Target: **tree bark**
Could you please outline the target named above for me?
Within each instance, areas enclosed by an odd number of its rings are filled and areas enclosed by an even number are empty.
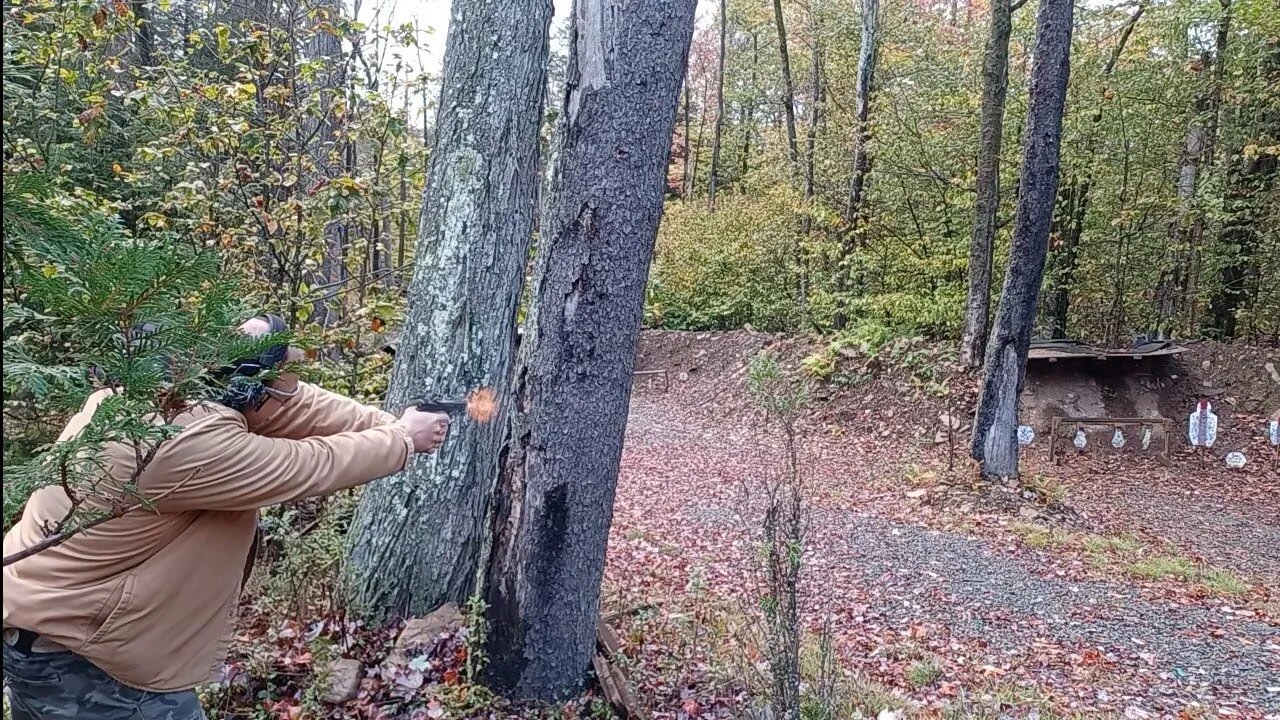
[[[725,107],[724,90],[727,21],[727,0],[720,0],[719,54],[717,76],[717,111],[713,133],[713,142],[712,157],[709,175],[708,196],[708,205],[710,210],[714,212],[716,196],[719,183],[721,145]]]
[[[1062,118],[1067,89],[1074,0],[1041,0],[1031,74],[1027,131],[1020,174],[1017,209],[1010,258],[985,363],[985,373],[974,424],[971,455],[981,462],[984,478],[1018,477],[1018,446],[1016,431],[1018,424],[1019,400],[1025,377],[1025,366],[1036,315],[1037,299],[1042,279],[1059,173]]]
[[[552,6],[549,0],[454,0],[448,34],[434,148],[430,160],[408,306],[386,405],[393,413],[424,397],[458,397],[477,387],[492,387],[501,399],[509,385],[515,345],[516,314],[531,237]],[[463,602],[475,592],[488,537],[488,517],[504,439],[503,407],[496,419],[482,426],[457,416],[446,444],[432,456],[418,456],[406,471],[366,487],[353,525],[348,555],[349,587],[357,606],[377,616],[424,613],[447,601]]]
[[[782,0],[774,0],[773,4],[775,21],[778,37],[783,86],[783,93],[782,102],[786,126],[788,145],[788,150],[793,172],[799,168],[799,157],[795,113],[794,88],[789,56],[787,36],[782,6]]]
[[[1047,306],[1047,328],[1050,338],[1058,339],[1067,338],[1071,286],[1074,280],[1098,155],[1096,128],[1102,119],[1104,108],[1111,94],[1108,82],[1137,23],[1147,9],[1144,3],[1139,5],[1123,27],[1118,40],[1102,71],[1103,93],[1089,121],[1093,128],[1082,155],[1087,169],[1082,177],[1074,177],[1060,189],[1057,209],[1050,235],[1057,243],[1052,243],[1048,260],[1051,281]]]
[[[856,91],[855,148],[852,173],[844,216],[846,227],[836,285],[837,293],[847,293],[850,289],[852,256],[857,246],[861,226],[865,219],[865,192],[872,164],[869,124],[870,118],[870,104],[877,60],[879,0],[861,0],[861,18],[862,26]],[[842,309],[835,314],[834,323],[837,330],[843,329],[847,322],[846,312]]]
[[[489,679],[494,688],[517,697],[551,701],[580,689],[595,643],[601,582],[632,381],[632,371],[648,272],[661,213],[663,191],[680,86],[692,36],[696,0],[576,0],[569,63],[570,92],[562,112],[534,284],[514,388],[516,411],[495,521],[495,546],[489,569]]]
[[[986,46],[983,69],[983,83],[973,229],[968,264],[968,286],[965,321],[960,350],[960,359],[964,367],[971,369],[981,366],[989,332],[992,259],[997,228],[996,217],[999,206],[999,171],[1008,76],[1009,48],[1012,31],[1012,9],[1010,0],[993,0],[991,12],[991,27]]]

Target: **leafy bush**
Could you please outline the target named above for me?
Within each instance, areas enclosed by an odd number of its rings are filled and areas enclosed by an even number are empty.
[[[718,199],[717,209],[711,213],[701,202],[667,204],[656,247],[646,317],[649,326],[684,330],[703,329],[712,330],[735,329],[747,324],[772,332],[798,327],[795,209],[797,200],[785,186],[780,185],[749,195],[725,194]]]

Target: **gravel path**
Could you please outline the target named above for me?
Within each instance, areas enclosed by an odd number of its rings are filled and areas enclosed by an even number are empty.
[[[1047,635],[1067,647],[1100,648],[1121,658],[1137,658],[1154,676],[1171,678],[1181,694],[1204,695],[1229,688],[1271,710],[1280,710],[1280,693],[1266,691],[1280,680],[1280,629],[1229,610],[1147,602],[1131,588],[1111,582],[1074,582],[1038,576],[1028,560],[1007,556],[981,540],[839,512],[819,512],[814,522],[842,528],[848,539],[842,549],[822,548],[823,561],[815,565],[816,572],[831,562],[849,567],[870,587],[891,581],[910,587],[928,587],[939,592],[916,595],[913,602],[889,603],[877,609],[894,624],[928,619],[950,625],[955,633],[981,639],[1001,650],[1016,651]],[[1040,620],[1036,623],[993,623],[987,618],[1006,610]],[[1210,633],[1212,628],[1225,628],[1220,638]]]
[[[1223,601],[1188,605],[1145,598],[1139,589],[1122,582],[1080,582],[1054,576],[1031,556],[973,537],[889,521],[875,512],[899,496],[875,490],[869,478],[899,472],[906,459],[896,450],[868,438],[822,439],[807,451],[806,467],[818,496],[806,558],[809,615],[829,614],[845,619],[846,656],[856,670],[874,666],[881,637],[906,635],[916,626],[939,627],[948,637],[936,654],[969,667],[1004,667],[1010,675],[1057,697],[1069,697],[1075,709],[1129,713],[1132,718],[1146,712],[1173,714],[1192,701],[1253,717],[1280,713],[1280,630]],[[741,584],[742,559],[750,547],[732,521],[744,509],[740,492],[775,464],[769,445],[777,440],[745,419],[712,421],[699,411],[644,393],[634,398],[618,493],[610,573],[628,572],[619,566],[637,545],[657,543],[684,551],[677,562],[669,551],[644,554],[645,572],[656,573],[653,566],[674,561],[681,573],[693,565],[704,570],[712,583]],[[1082,680],[1081,670],[1065,659],[1099,655],[1101,671]]]

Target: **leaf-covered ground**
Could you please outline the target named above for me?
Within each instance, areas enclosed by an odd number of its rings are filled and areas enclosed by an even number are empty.
[[[1031,716],[1045,712],[1112,713],[1129,717],[1280,716],[1280,572],[1280,471],[1260,439],[1249,447],[1254,460],[1247,470],[1232,471],[1179,450],[1168,467],[1138,455],[1070,454],[1059,467],[1049,466],[1043,443],[1030,446],[1025,463],[1036,492],[974,484],[958,432],[955,472],[946,472],[949,444],[936,436],[934,419],[947,402],[900,373],[889,372],[816,401],[805,426],[802,466],[812,499],[802,592],[806,623],[815,631],[829,617],[843,668],[888,690],[910,713]],[[641,384],[634,397],[613,525],[608,576],[611,595],[641,605],[696,591],[738,601],[752,597],[753,488],[782,464],[776,434],[744,401],[735,365],[769,339],[744,334],[679,341],[651,336],[643,362],[671,372],[669,389],[656,379]],[[962,380],[953,377],[953,415],[967,417],[972,399]],[[692,716],[675,706],[666,717]]]
[[[1276,399],[1276,389],[1248,383],[1257,357],[1240,360],[1232,392],[1255,399],[1223,412],[1222,443],[1247,449],[1251,465],[1235,472],[1177,445],[1169,466],[1137,451],[1069,453],[1054,467],[1041,437],[1024,453],[1025,487],[976,483],[964,450],[974,391],[972,379],[949,370],[942,350],[919,343],[842,354],[827,383],[814,383],[797,370],[813,343],[746,333],[644,333],[638,368],[669,372],[639,380],[633,397],[611,534],[602,612],[621,635],[633,689],[659,720],[766,718],[759,701],[767,685],[767,665],[759,632],[755,554],[762,481],[781,471],[779,432],[754,411],[744,389],[745,361],[766,346],[778,352],[813,398],[801,422],[800,460],[809,502],[802,594],[807,695],[818,695],[821,636],[831,639],[842,708],[824,717],[927,718],[1280,718],[1280,463],[1257,433],[1260,406]],[[449,629],[420,647],[395,651],[396,628],[368,629],[346,618],[323,583],[294,611],[262,591],[249,598],[224,682],[208,696],[214,717],[333,718],[608,718],[597,690],[553,708],[532,709],[504,703],[468,680],[473,628]],[[357,695],[344,704],[323,703],[325,655],[361,661]],[[266,572],[279,579],[296,558]],[[306,576],[285,589],[316,585]]]

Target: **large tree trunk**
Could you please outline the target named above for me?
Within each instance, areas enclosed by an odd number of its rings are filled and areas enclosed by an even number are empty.
[[[719,52],[717,78],[717,108],[713,134],[713,142],[712,157],[709,175],[708,200],[709,209],[714,211],[716,197],[719,181],[721,146],[725,108],[724,90],[727,19],[727,0],[720,0]]]
[[[423,397],[457,397],[476,387],[492,387],[501,398],[509,385],[515,342],[516,314],[531,237],[552,6],[549,0],[455,0],[448,33],[434,148],[430,160],[407,315],[398,347],[386,408],[394,412]],[[351,531],[348,581],[357,606],[379,615],[426,612],[446,601],[464,601],[475,592],[487,541],[490,502],[498,473],[505,423],[501,414],[485,426],[457,416],[446,443],[436,454],[416,459],[406,471],[368,486]]]
[[[495,545],[489,572],[489,679],[497,689],[518,697],[548,700],[579,690],[595,645],[601,582],[632,381],[632,371],[648,272],[658,225],[678,96],[693,30],[696,0],[576,0],[568,71],[572,90],[565,99],[534,284],[514,389],[516,411],[495,521]]]
[[[1035,319],[1058,181],[1063,108],[1067,89],[1074,0],[1041,0],[1030,81],[1030,100],[1011,253],[985,363],[985,373],[974,424],[971,455],[981,462],[984,478],[1010,478],[1018,475],[1018,444],[1016,436],[1020,396],[1025,376],[1025,366]]]
[[[1057,208],[1050,234],[1057,241],[1052,243],[1048,260],[1050,278],[1047,307],[1047,328],[1050,338],[1058,339],[1067,338],[1070,292],[1074,279],[1098,155],[1096,128],[1102,119],[1104,109],[1113,92],[1107,84],[1138,21],[1144,13],[1146,7],[1144,3],[1139,5],[1124,26],[1116,45],[1103,68],[1103,92],[1089,121],[1094,129],[1090,134],[1082,155],[1087,166],[1083,176],[1074,177],[1060,189]]]
[[[1245,102],[1244,115],[1252,126],[1249,139],[1227,161],[1226,188],[1223,201],[1224,218],[1218,242],[1230,255],[1220,271],[1219,286],[1210,301],[1204,325],[1206,334],[1223,339],[1235,338],[1238,332],[1237,312],[1248,305],[1257,277],[1261,235],[1260,224],[1268,207],[1276,207],[1277,184],[1280,179],[1280,160],[1274,152],[1246,153],[1244,147],[1252,144],[1259,147],[1280,137],[1280,104],[1254,94]],[[1274,87],[1280,84],[1280,38],[1271,38],[1260,67],[1261,87]]]
[[[783,93],[782,102],[786,126],[789,157],[791,161],[793,173],[799,166],[799,157],[795,113],[794,86],[790,63],[787,35],[781,0],[774,0],[773,4],[775,23],[778,37],[783,86]]]
[[[869,123],[871,98],[877,60],[879,0],[861,0],[861,20],[862,26],[856,90],[855,147],[852,172],[844,216],[846,227],[836,285],[837,292],[846,293],[850,290],[853,254],[858,244],[860,231],[865,219],[865,195],[872,164]],[[837,329],[843,329],[847,322],[847,314],[842,309],[836,313],[834,323]]]
[[[960,349],[960,358],[963,365],[971,369],[981,365],[989,331],[990,290],[993,252],[997,228],[996,217],[999,206],[999,171],[1008,76],[1009,48],[1012,31],[1012,7],[1009,0],[993,0],[991,12],[991,27],[986,46],[983,69],[983,83],[973,229],[968,264],[968,285],[965,322]]]

